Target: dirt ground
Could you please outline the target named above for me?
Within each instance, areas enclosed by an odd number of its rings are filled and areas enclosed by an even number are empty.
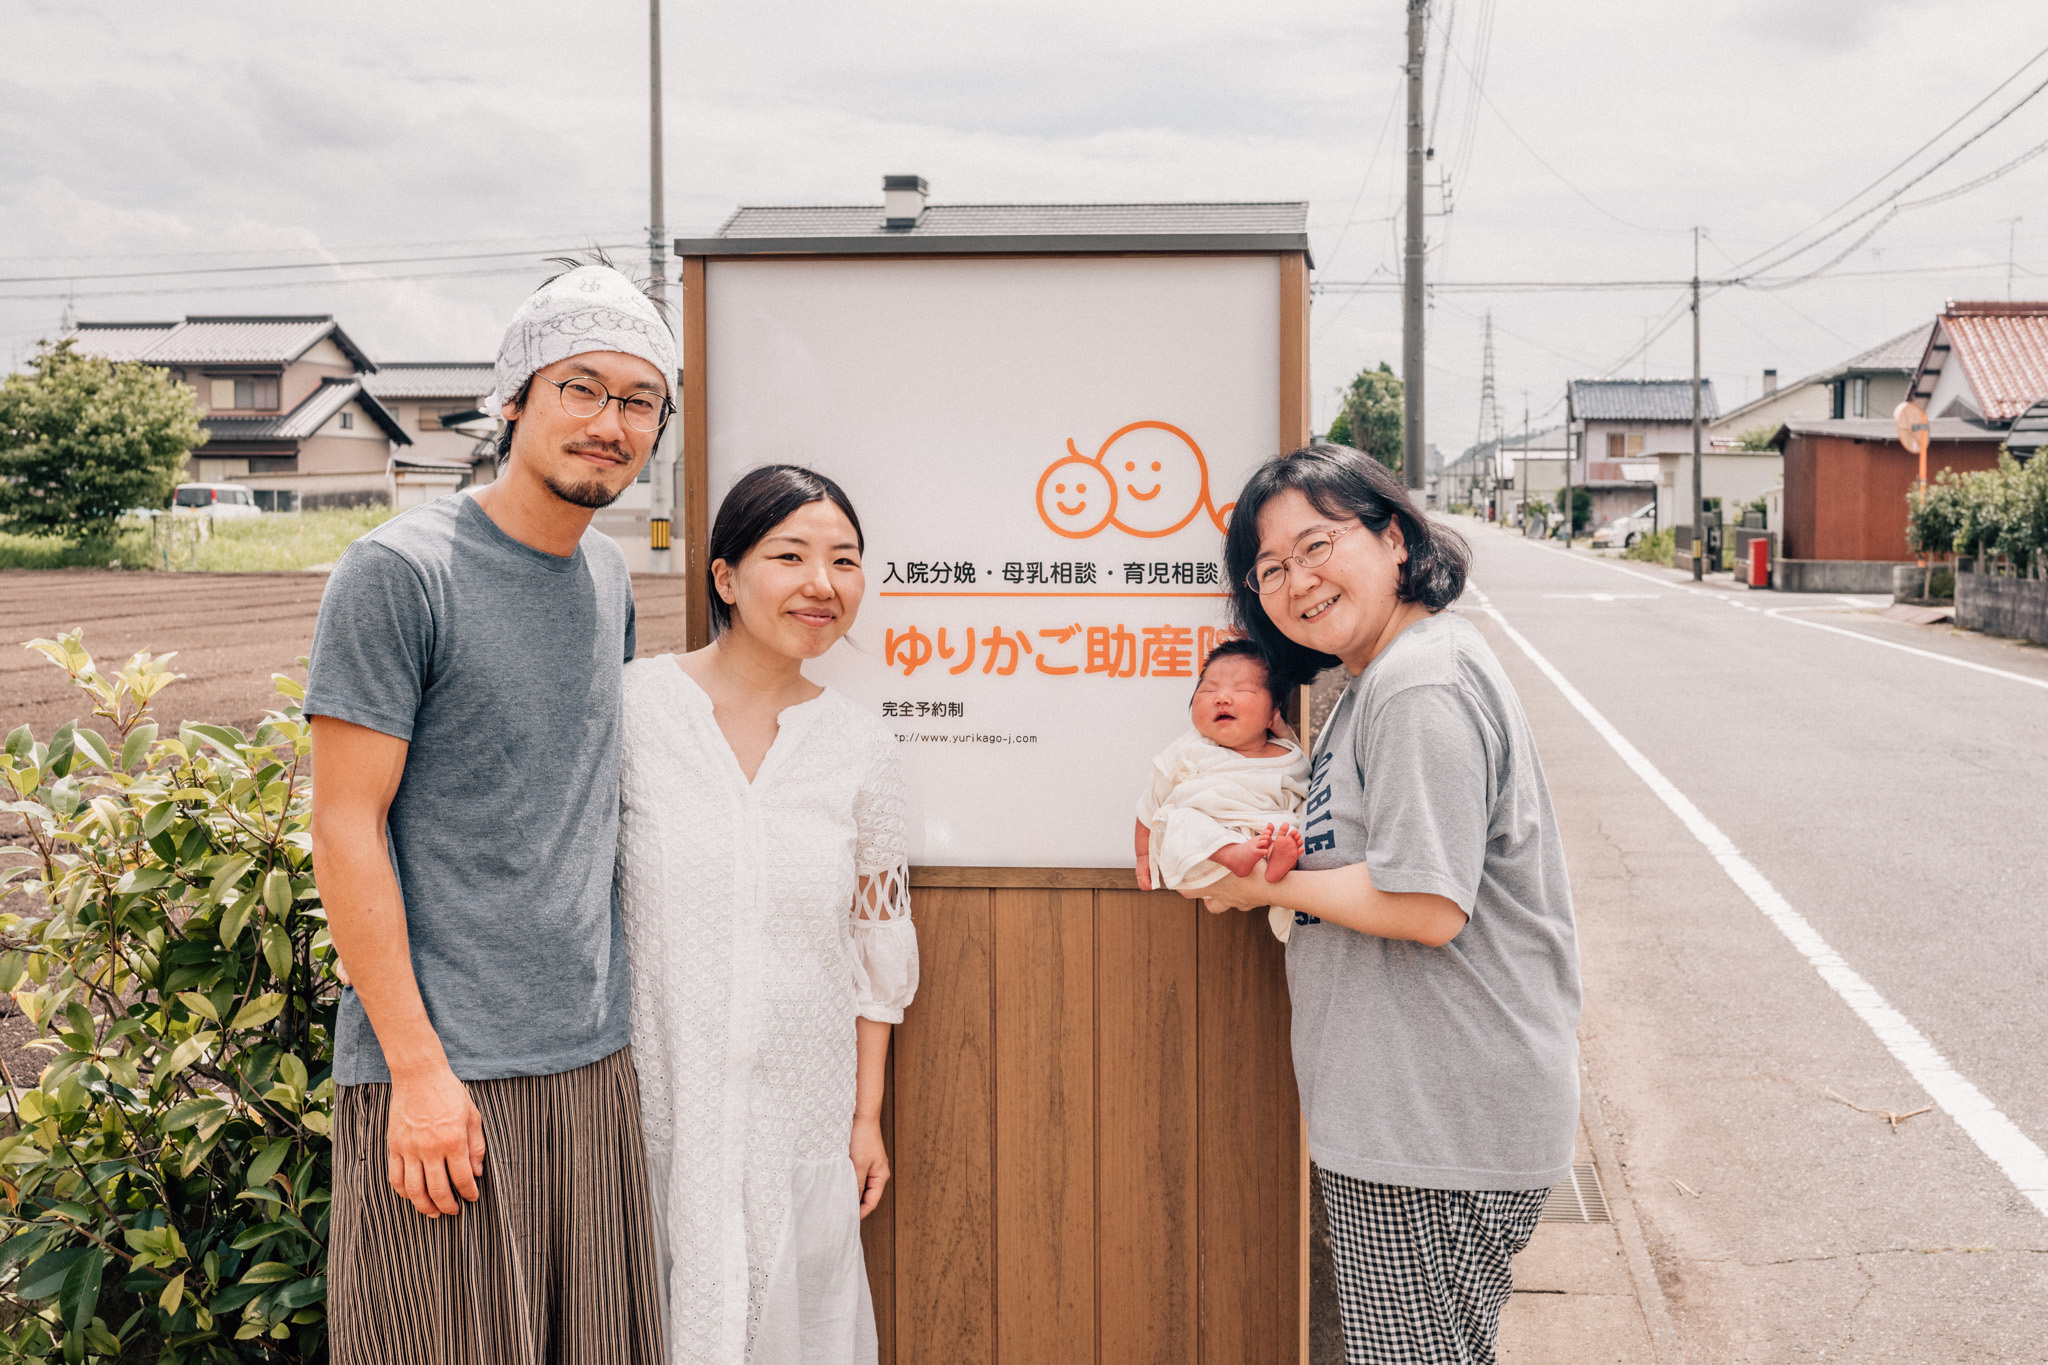
[[[27,722],[40,740],[66,721],[88,717],[86,698],[60,670],[21,644],[83,627],[85,645],[103,670],[117,667],[136,651],[178,652],[172,668],[185,677],[161,694],[155,717],[168,733],[185,719],[250,728],[277,700],[269,679],[277,672],[305,679],[297,660],[309,651],[325,574],[311,573],[214,575],[72,570],[44,572],[0,571],[0,734]],[[680,575],[645,575],[634,578],[640,653],[659,653],[683,648],[684,580]]]

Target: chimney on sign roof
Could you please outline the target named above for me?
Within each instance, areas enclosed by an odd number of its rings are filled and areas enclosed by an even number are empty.
[[[1774,368],[1768,368],[1763,371],[1762,382],[1762,392],[1765,397],[1775,395],[1778,391],[1778,371]]]
[[[884,227],[890,230],[909,230],[916,226],[924,211],[928,192],[927,182],[919,175],[886,175],[884,179]]]

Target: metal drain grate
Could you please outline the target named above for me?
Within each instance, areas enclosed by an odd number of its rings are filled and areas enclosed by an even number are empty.
[[[1549,1191],[1539,1222],[1608,1223],[1612,1220],[1593,1163],[1582,1162],[1573,1164],[1569,1181],[1553,1186]]]

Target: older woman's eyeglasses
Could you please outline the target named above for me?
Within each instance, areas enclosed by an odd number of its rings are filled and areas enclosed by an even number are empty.
[[[1246,577],[1246,584],[1261,596],[1277,591],[1286,583],[1289,563],[1299,564],[1304,569],[1314,569],[1330,559],[1335,540],[1361,527],[1355,524],[1310,532],[1297,541],[1294,554],[1285,557],[1262,559],[1256,563]]]
[[[571,416],[584,419],[597,417],[611,401],[619,403],[623,420],[628,427],[643,432],[651,432],[659,429],[674,406],[667,396],[652,390],[640,390],[624,396],[612,395],[602,383],[592,378],[578,376],[563,381],[535,375],[558,388],[562,409]]]

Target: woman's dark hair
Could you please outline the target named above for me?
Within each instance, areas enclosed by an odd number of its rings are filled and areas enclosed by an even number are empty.
[[[1259,555],[1258,517],[1266,502],[1288,490],[1298,491],[1324,516],[1346,520],[1355,518],[1374,534],[1383,534],[1390,523],[1398,523],[1408,552],[1397,582],[1397,600],[1419,603],[1434,614],[1463,594],[1470,551],[1459,534],[1424,517],[1387,466],[1356,450],[1319,440],[1292,452],[1269,459],[1253,473],[1235,502],[1225,540],[1225,565],[1232,592],[1232,616],[1239,630],[1262,647],[1281,673],[1304,679],[1340,662],[1335,657],[1304,648],[1286,637],[1268,616],[1259,595],[1246,581]]]
[[[735,568],[741,559],[799,509],[817,501],[830,501],[843,512],[855,531],[857,545],[864,551],[864,537],[858,517],[844,490],[831,478],[800,466],[779,464],[758,467],[745,473],[728,492],[720,505],[712,528],[708,547],[706,584],[713,637],[724,632],[731,624],[732,608],[718,593],[716,579],[710,566],[721,560]]]
[[[1265,688],[1276,710],[1284,709],[1285,703],[1282,685],[1276,667],[1263,648],[1253,640],[1239,637],[1223,641],[1212,649],[1202,667],[1201,674],[1204,678],[1207,672],[1218,660],[1235,657],[1247,658],[1258,664],[1263,671]]]

